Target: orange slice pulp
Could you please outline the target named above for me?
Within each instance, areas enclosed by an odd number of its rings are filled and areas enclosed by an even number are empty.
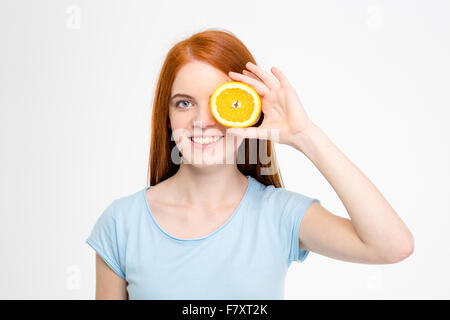
[[[248,127],[258,121],[261,111],[261,101],[259,96],[255,90],[245,83],[239,82],[227,82],[216,88],[211,97],[210,104],[212,113],[216,120],[223,125],[229,127]]]

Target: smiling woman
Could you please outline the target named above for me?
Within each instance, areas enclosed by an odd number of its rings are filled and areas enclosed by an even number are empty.
[[[87,242],[97,253],[97,298],[136,299],[282,299],[284,295],[284,280],[291,262],[303,262],[311,251],[345,261],[376,264],[398,262],[411,254],[413,247],[412,235],[383,197],[363,174],[342,154],[325,134],[308,117],[295,91],[281,70],[272,66],[272,75],[260,68],[244,44],[233,33],[217,30],[207,30],[196,34],[174,45],[170,50],[164,63],[157,83],[153,106],[150,152],[148,171],[148,185],[134,193],[112,201],[99,218]],[[350,219],[341,218],[324,209],[319,200],[284,188],[274,149],[275,142],[288,145],[307,156],[330,183],[349,210]],[[245,83],[261,97],[261,118],[250,127],[229,129],[212,115],[210,100],[216,88],[233,81]]]
[[[222,84],[231,81],[228,71],[241,72],[248,61],[256,62],[250,52],[240,40],[230,32],[215,30],[208,30],[194,35],[174,45],[168,53],[160,73],[153,103],[152,132],[148,173],[149,184],[154,185],[171,177],[179,170],[179,165],[183,162],[196,166],[216,164],[217,168],[224,168],[235,173],[236,168],[242,174],[248,174],[255,177],[264,184],[282,186],[281,176],[278,169],[273,142],[266,140],[256,144],[247,139],[226,135],[226,127],[217,122],[210,110],[210,100],[214,90]],[[265,167],[274,174],[260,174]],[[263,119],[262,115],[253,126],[259,126]],[[227,164],[238,165],[233,168]]]
[[[241,72],[248,61],[256,62],[244,44],[230,32],[218,30],[207,30],[196,34],[174,45],[163,64],[157,84],[153,105],[151,140],[148,173],[148,186],[136,193],[116,200],[103,212],[87,242],[98,253],[97,268],[97,298],[161,299],[194,298],[210,299],[221,298],[283,298],[283,278],[291,261],[304,261],[308,252],[299,250],[298,243],[299,222],[311,201],[320,201],[284,190],[272,141],[249,139],[228,135],[225,127],[216,120],[211,112],[210,101],[214,90],[230,80],[229,71]],[[261,125],[264,118],[262,114],[255,126]],[[175,153],[182,161],[176,162]]]

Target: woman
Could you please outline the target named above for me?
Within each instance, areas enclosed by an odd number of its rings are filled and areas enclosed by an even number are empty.
[[[196,34],[176,44],[169,52],[161,70],[154,99],[149,170],[149,185],[135,193],[113,201],[99,218],[87,242],[96,252],[96,299],[282,299],[284,294],[284,280],[288,268],[293,261],[303,262],[310,251],[340,260],[368,264],[397,263],[412,254],[414,245],[412,234],[382,195],[368,179],[332,142],[319,127],[309,119],[293,87],[278,68],[272,67],[271,74],[261,69],[242,42],[228,31],[208,30]],[[347,209],[350,219],[339,217],[322,207],[320,201],[284,188],[274,152],[273,142],[289,145],[307,156],[330,183]],[[240,81],[254,88],[262,99],[262,116],[254,126],[247,128],[225,128],[214,119],[209,107],[209,99],[215,88],[228,81]]]

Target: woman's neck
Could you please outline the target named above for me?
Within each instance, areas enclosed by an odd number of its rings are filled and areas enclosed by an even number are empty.
[[[239,171],[236,165],[213,165],[206,168],[198,168],[191,165],[181,164],[179,169],[175,175],[170,178],[171,188],[174,192],[174,196],[180,205],[184,204],[197,207],[211,207],[219,203],[225,204],[236,202],[236,199],[240,199],[247,189],[248,183],[247,177]]]

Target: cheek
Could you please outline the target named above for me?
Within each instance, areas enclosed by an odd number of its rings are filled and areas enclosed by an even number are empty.
[[[170,128],[173,132],[177,131],[186,133],[187,131],[188,133],[190,126],[189,128],[190,121],[189,117],[187,115],[177,114],[173,114],[169,116],[169,122]]]
[[[182,126],[183,118],[178,115],[171,113],[169,113],[169,122],[171,126],[171,128],[178,128]]]

